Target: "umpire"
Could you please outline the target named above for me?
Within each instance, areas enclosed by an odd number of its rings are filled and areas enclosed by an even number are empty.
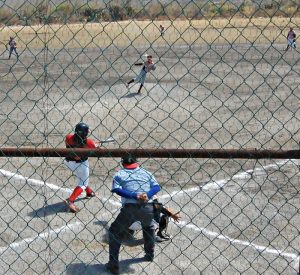
[[[120,212],[115,220],[111,225],[109,231],[109,262],[105,265],[107,270],[114,274],[119,274],[119,253],[122,239],[127,232],[130,225],[137,220],[141,222],[143,231],[145,257],[144,258],[145,261],[153,261],[154,257],[155,235],[155,226],[153,222],[153,196],[161,190],[160,186],[152,174],[148,171],[140,167],[135,157],[131,155],[127,155],[122,158],[123,169],[116,173],[113,178],[112,192],[121,196],[122,203],[122,207]]]

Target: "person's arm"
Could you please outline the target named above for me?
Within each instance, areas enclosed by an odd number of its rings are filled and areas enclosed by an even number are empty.
[[[93,140],[89,138],[87,140],[87,147],[93,149],[93,148],[97,148],[98,147],[94,140]]]
[[[146,193],[149,199],[159,192],[161,189],[160,185],[156,184],[158,185],[155,185]]]
[[[179,221],[181,218],[180,214],[179,216],[180,211],[176,213],[173,213],[173,212],[170,208],[162,207],[161,211],[164,215],[165,214],[173,219],[175,222],[179,222]]]
[[[71,134],[68,134],[67,136],[66,134],[65,141],[66,148],[71,148],[70,142],[71,138]]]

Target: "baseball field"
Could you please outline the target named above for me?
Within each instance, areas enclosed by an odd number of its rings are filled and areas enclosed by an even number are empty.
[[[1,131],[0,140],[3,147],[41,147],[57,148],[64,147],[64,138],[80,120],[89,124],[92,138],[100,141],[112,136],[117,142],[105,144],[107,148],[217,148],[299,149],[299,52],[295,49],[286,50],[286,35],[291,25],[297,33],[298,19],[273,18],[269,19],[201,21],[131,21],[97,24],[57,25],[3,28],[0,61],[0,119]],[[297,160],[185,159],[140,159],[140,163],[152,172],[161,185],[160,201],[180,212],[183,220],[178,224],[170,223],[168,232],[174,236],[171,241],[157,244],[155,261],[151,263],[142,262],[143,246],[124,243],[120,256],[122,274],[264,274],[296,274],[299,269],[299,164]],[[104,265],[108,259],[107,229],[120,209],[120,199],[110,193],[112,176],[120,167],[120,160],[114,158],[90,159],[90,182],[98,196],[87,201],[81,197],[75,204],[82,209],[77,215],[68,212],[63,202],[75,187],[74,178],[63,162],[63,158],[1,158],[0,183],[0,233],[0,274],[105,274]],[[148,75],[141,95],[137,94],[138,84],[126,89],[125,84],[141,70],[133,64],[142,60],[145,54],[152,54],[157,68]],[[10,36],[15,37],[20,55],[19,60],[14,55],[9,61],[6,42]],[[158,28],[161,23],[166,27],[165,34],[161,36]],[[137,232],[136,238],[141,239],[141,232]]]

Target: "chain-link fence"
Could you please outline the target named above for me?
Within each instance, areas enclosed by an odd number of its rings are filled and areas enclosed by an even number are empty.
[[[75,125],[82,120],[90,126],[90,139],[101,141],[110,140],[101,146],[106,149],[241,149],[298,150],[299,132],[299,53],[297,49],[297,34],[299,30],[299,1],[108,1],[4,1],[0,8],[1,39],[0,44],[0,123],[2,148],[65,148],[65,135],[74,132]],[[170,240],[156,243],[154,261],[150,263],[139,260],[144,255],[141,230],[136,231],[133,240],[124,242],[120,254],[120,271],[125,274],[296,274],[299,269],[299,161],[295,159],[260,159],[176,158],[171,155],[167,158],[154,158],[150,155],[139,159],[141,165],[153,173],[162,187],[157,197],[164,205],[180,212],[182,218],[179,224],[171,220],[165,233],[172,235]],[[111,194],[112,177],[121,166],[118,157],[89,158],[90,185],[97,195],[89,200],[84,199],[84,192],[74,203],[82,210],[75,214],[70,212],[63,201],[69,197],[76,185],[74,176],[65,164],[63,156],[32,158],[25,155],[21,157],[1,157],[0,230],[0,274],[106,274],[104,265],[108,260],[108,229],[121,208],[119,196]],[[145,79],[141,72],[147,55],[152,55],[156,69],[148,72]]]

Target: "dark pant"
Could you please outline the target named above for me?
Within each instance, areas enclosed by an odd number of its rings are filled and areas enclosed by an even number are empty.
[[[121,210],[115,221],[111,225],[109,231],[109,261],[111,265],[118,266],[119,264],[119,253],[122,239],[127,232],[129,227],[132,223],[136,221],[140,221],[142,226],[143,231],[144,245],[144,249],[147,256],[152,257],[154,256],[155,236],[155,227],[153,221],[153,204],[125,204],[121,209]]]
[[[9,58],[10,58],[13,51],[14,51],[18,58],[18,54],[15,47],[10,47],[9,52]]]

